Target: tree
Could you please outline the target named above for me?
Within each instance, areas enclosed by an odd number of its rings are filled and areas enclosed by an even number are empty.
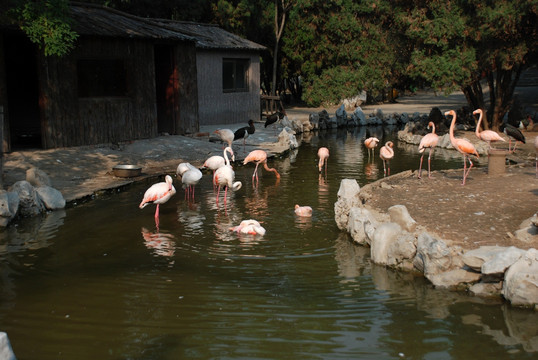
[[[522,70],[531,63],[536,63],[536,24],[538,7],[536,0],[496,1],[448,1],[431,0],[427,1],[398,1],[396,22],[413,50],[407,70],[409,75],[415,79],[421,79],[434,88],[450,93],[458,89],[463,90],[470,108],[487,108],[484,96],[483,84],[487,84],[489,91],[489,106],[486,113],[492,127],[497,130],[512,103],[514,91]]]
[[[402,70],[401,62],[405,50],[395,40],[398,36],[390,37],[386,28],[390,22],[391,9],[389,2],[377,1],[364,1],[359,3],[351,0],[333,1],[329,2],[320,0],[303,0],[298,2],[291,12],[287,35],[283,40],[288,74],[296,74],[304,79],[305,84],[304,99],[308,105],[316,106],[328,103],[337,103],[343,98],[355,96],[364,89],[372,93],[381,92],[389,85],[395,82]]]
[[[14,2],[10,11],[16,19],[21,29],[25,32],[32,42],[36,44],[43,50],[45,55],[49,56],[53,55],[60,56],[67,54],[73,47],[78,35],[71,29],[68,2],[67,0],[39,0],[33,1],[29,0],[21,1]]]
[[[272,87],[271,94],[275,96],[276,92],[278,59],[278,52],[281,38],[286,24],[287,14],[290,9],[292,5],[291,1],[286,2],[286,0],[274,0],[274,12],[275,10],[274,19],[274,23],[275,41],[273,55]]]

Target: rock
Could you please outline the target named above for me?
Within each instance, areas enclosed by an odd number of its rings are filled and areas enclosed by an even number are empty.
[[[360,107],[359,107],[355,109],[351,116],[359,125],[366,125],[366,116],[363,111]]]
[[[349,213],[347,225],[347,230],[353,239],[355,243],[363,245],[367,245],[371,243],[365,231],[365,223],[370,223],[374,224],[374,230],[377,226],[377,221],[374,215],[367,209],[363,207],[353,207]]]
[[[473,285],[469,288],[469,291],[472,295],[482,297],[500,297],[502,289],[502,282],[490,283],[485,283],[481,282]]]
[[[538,214],[534,214],[532,217],[523,221],[518,230],[515,231],[515,237],[519,240],[526,243],[533,243],[538,242],[538,226],[536,225],[538,222]]]
[[[416,228],[416,222],[409,214],[406,206],[402,205],[394,205],[389,208],[388,211],[391,221],[398,224],[405,230],[409,232],[414,232]]]
[[[351,208],[361,206],[361,202],[359,197],[360,187],[356,180],[352,179],[342,179],[339,190],[337,194],[338,199],[334,205],[335,213],[335,220],[339,229],[343,230],[347,229],[348,218]]]
[[[494,246],[482,246],[482,247],[468,251],[463,255],[462,259],[464,264],[476,271],[480,271],[484,263],[494,258],[498,253],[506,250],[506,247]]]
[[[43,171],[38,168],[34,167],[35,168],[31,168],[26,171],[26,179],[29,183],[35,187],[44,186],[51,186],[51,181],[48,175]]]
[[[294,149],[298,147],[298,143],[293,130],[288,127],[285,127],[281,132],[278,137],[278,142],[280,146],[286,147],[289,149]]]
[[[479,281],[481,275],[478,273],[467,271],[463,269],[455,269],[449,271],[433,274],[428,274],[427,277],[430,282],[437,288],[443,288],[452,289],[461,287],[461,286]]]
[[[401,231],[401,227],[397,224],[388,222],[390,223],[384,223],[377,227],[373,235],[373,238],[371,242],[371,258],[374,263],[382,265],[387,265],[389,261],[388,250],[391,244],[396,241],[398,235]]]
[[[7,335],[5,332],[0,332],[0,359],[5,360],[16,360],[15,354],[14,354]]]
[[[514,263],[522,256],[524,255],[526,251],[512,246],[502,251],[498,252],[489,260],[484,263],[481,268],[481,272],[486,275],[495,274],[502,274]]]
[[[398,234],[396,241],[392,242],[389,246],[388,251],[388,260],[387,264],[390,266],[396,266],[405,269],[412,270],[412,265],[411,260],[416,256],[416,249],[415,238],[411,233],[405,232]]]
[[[423,232],[418,236],[417,245],[417,252],[413,262],[413,264],[418,270],[423,272],[426,277],[446,272],[455,268],[460,268],[464,264],[461,260],[461,247],[455,247],[449,248],[444,241],[435,238],[427,232]]]
[[[503,296],[515,306],[538,306],[538,250],[531,248],[506,271],[502,291]]]
[[[319,114],[315,113],[313,113],[309,115],[309,121],[311,125],[312,129],[319,129],[320,121],[320,119]]]
[[[17,193],[20,200],[19,207],[19,211],[20,215],[25,216],[34,216],[41,213],[45,211],[45,207],[43,203],[37,193],[35,189],[29,182],[25,181],[18,181],[10,187],[10,191]]]
[[[48,210],[54,210],[61,209],[65,208],[66,202],[63,196],[60,191],[49,186],[41,186],[36,188],[36,190],[44,205]]]

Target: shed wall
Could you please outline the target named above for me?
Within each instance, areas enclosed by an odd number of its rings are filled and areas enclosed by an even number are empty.
[[[207,51],[199,48],[197,52],[199,119],[200,125],[205,125],[246,123],[250,119],[257,121],[260,117],[260,62],[258,53],[246,52]],[[224,93],[222,83],[222,62],[224,58],[241,58],[250,60],[250,66],[248,75],[249,83],[249,92],[238,92]]]
[[[63,58],[39,56],[40,102],[42,119],[43,148],[51,148],[110,143],[157,136],[157,122],[154,61],[152,43],[138,40],[81,38],[78,46],[71,55]],[[78,59],[124,59],[127,81],[127,96],[117,97],[78,97],[77,64]]]

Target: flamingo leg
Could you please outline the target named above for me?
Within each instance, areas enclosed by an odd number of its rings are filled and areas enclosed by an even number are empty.
[[[419,169],[418,174],[418,179],[421,179],[421,170],[423,159],[424,154],[422,154],[420,161]]]
[[[428,178],[432,178],[431,175],[431,156],[433,152],[433,148],[430,148],[430,150],[428,158]]]
[[[218,205],[220,193],[220,185],[217,185],[217,191],[216,202]]]
[[[224,206],[226,206],[227,198],[227,194],[228,186],[225,187],[224,202]]]
[[[157,204],[156,209],[155,216],[155,220],[156,226],[158,229],[159,225],[159,204]]]

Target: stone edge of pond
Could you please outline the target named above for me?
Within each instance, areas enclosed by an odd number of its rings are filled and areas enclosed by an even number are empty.
[[[361,188],[355,179],[342,179],[338,193],[338,199],[334,205],[335,221],[339,229],[348,233],[355,244],[370,247],[370,254],[373,263],[402,271],[419,273],[432,283],[435,288],[456,291],[464,291],[471,295],[486,298],[505,299],[513,306],[533,309],[538,312],[538,250],[533,248],[525,250],[514,247],[486,246],[471,250],[467,250],[458,245],[452,245],[416,222],[409,214],[405,205],[392,205],[385,214],[363,203],[363,195],[376,187],[383,187],[385,178],[369,184]],[[410,170],[391,176],[392,179],[413,176]]]

